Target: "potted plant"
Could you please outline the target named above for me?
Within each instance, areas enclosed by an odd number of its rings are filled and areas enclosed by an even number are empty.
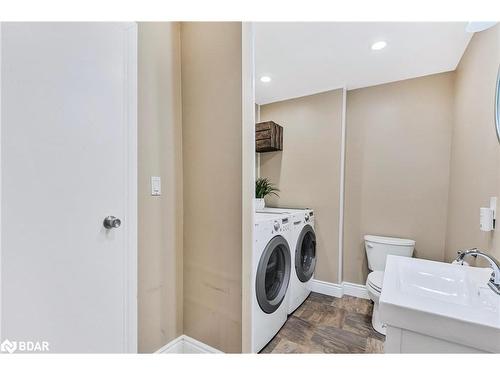
[[[265,202],[264,198],[267,196],[272,194],[278,197],[280,196],[276,193],[280,190],[272,184],[268,178],[259,178],[256,180],[255,203],[255,210],[262,210],[265,206]]]

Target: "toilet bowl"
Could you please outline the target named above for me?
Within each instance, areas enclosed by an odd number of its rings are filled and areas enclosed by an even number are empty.
[[[366,286],[367,291],[370,298],[374,303],[373,311],[372,316],[372,326],[376,331],[385,335],[385,327],[380,320],[379,315],[379,301],[382,289],[384,271],[372,271],[368,276]]]
[[[366,286],[367,291],[370,298],[374,303],[372,318],[372,326],[378,332],[385,335],[386,331],[385,327],[379,316],[379,300],[382,292],[385,266],[387,255],[394,255],[412,257],[415,245],[415,240],[368,235],[364,235],[365,246],[368,262],[368,267],[371,271],[367,277]]]

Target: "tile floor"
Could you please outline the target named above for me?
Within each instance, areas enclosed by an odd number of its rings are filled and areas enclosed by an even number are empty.
[[[275,337],[260,353],[264,353],[383,353],[384,336],[373,330],[371,323],[372,301],[348,296],[337,298],[316,293],[311,293],[307,300],[290,316],[285,324]]]

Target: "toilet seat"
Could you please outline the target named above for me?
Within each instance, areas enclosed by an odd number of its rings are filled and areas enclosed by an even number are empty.
[[[379,293],[381,293],[383,284],[384,272],[382,271],[372,271],[368,276],[367,280],[367,284],[375,291]]]

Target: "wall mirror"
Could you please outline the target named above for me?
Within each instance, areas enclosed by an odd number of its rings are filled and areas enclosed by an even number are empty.
[[[495,121],[496,127],[497,137],[500,143],[500,64],[499,67],[497,75],[496,87],[495,104]]]

